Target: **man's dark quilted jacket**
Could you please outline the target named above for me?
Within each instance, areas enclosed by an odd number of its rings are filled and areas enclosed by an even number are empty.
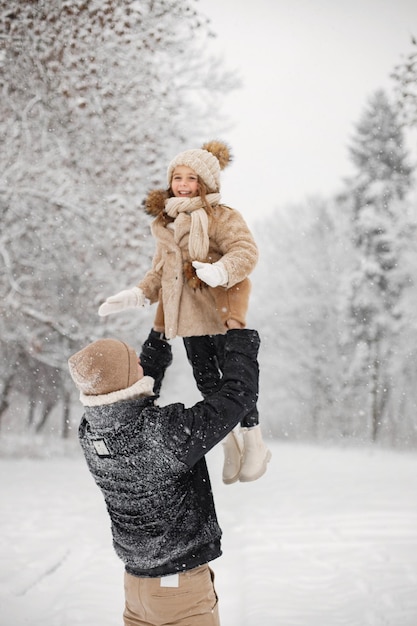
[[[257,332],[245,329],[228,331],[223,381],[219,391],[189,409],[178,403],[163,407],[154,406],[154,397],[126,400],[107,405],[87,407],[79,428],[79,437],[90,471],[103,494],[111,520],[114,548],[130,574],[145,577],[158,577],[191,569],[216,558],[221,554],[220,540],[221,536],[214,505],[211,487],[204,455],[230,432],[256,404],[258,392],[258,371],[257,358],[259,339]]]

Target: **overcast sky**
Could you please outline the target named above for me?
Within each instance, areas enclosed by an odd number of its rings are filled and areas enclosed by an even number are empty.
[[[234,129],[222,136],[233,148],[234,162],[223,174],[222,196],[225,202],[241,211],[250,223],[255,216],[266,215],[276,207],[299,202],[307,196],[319,194],[328,196],[339,189],[344,176],[351,173],[347,147],[355,125],[365,108],[369,97],[380,87],[392,94],[394,82],[388,77],[393,69],[411,49],[411,34],[417,36],[417,0],[199,0],[200,10],[211,19],[212,27],[217,34],[216,49],[223,55],[226,66],[239,71],[244,83],[244,88],[227,97],[225,109],[235,124]]]

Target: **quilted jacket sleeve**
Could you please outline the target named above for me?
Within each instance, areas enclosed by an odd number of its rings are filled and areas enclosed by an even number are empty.
[[[179,460],[191,467],[228,434],[247,414],[253,410],[257,402],[259,373],[257,357],[260,341],[257,331],[245,329],[227,331],[224,373],[221,387],[218,391],[187,410],[181,405],[171,405],[171,411],[167,416],[166,429],[167,445],[176,451],[176,455]]]
[[[166,341],[158,337],[158,333],[151,331],[141,348],[140,356],[140,360],[145,376],[151,376],[154,380],[154,385],[153,389],[155,396],[159,395],[161,386],[166,370],[172,364],[172,352],[171,345]]]

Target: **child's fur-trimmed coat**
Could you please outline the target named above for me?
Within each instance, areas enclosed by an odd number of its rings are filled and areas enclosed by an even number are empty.
[[[253,271],[258,259],[258,250],[252,235],[240,213],[234,209],[222,204],[214,206],[208,216],[209,251],[206,259],[197,259],[210,263],[221,260],[228,274],[228,286],[212,288],[201,282],[194,274],[190,276],[191,259],[188,250],[191,216],[184,212],[173,221],[163,212],[167,194],[163,191],[155,191],[150,193],[146,201],[146,211],[155,218],[151,226],[152,233],[156,240],[156,249],[151,268],[138,285],[152,304],[161,298],[165,319],[165,334],[167,338],[220,334],[224,334],[227,329],[216,306],[225,291],[243,281],[242,289],[249,289],[247,276]]]

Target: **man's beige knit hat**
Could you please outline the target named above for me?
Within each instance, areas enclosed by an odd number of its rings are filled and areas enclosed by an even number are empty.
[[[135,350],[123,342],[115,339],[101,339],[92,343],[72,356],[68,361],[70,374],[78,389],[85,395],[102,395],[130,387],[139,380],[138,358]]]
[[[192,149],[179,153],[171,162],[168,167],[167,174],[168,185],[170,186],[174,169],[178,166],[187,166],[194,170],[200,177],[206,185],[208,192],[212,193],[220,191],[220,171],[225,168],[231,160],[230,150],[225,143],[218,141],[211,141],[203,145],[201,149]]]

